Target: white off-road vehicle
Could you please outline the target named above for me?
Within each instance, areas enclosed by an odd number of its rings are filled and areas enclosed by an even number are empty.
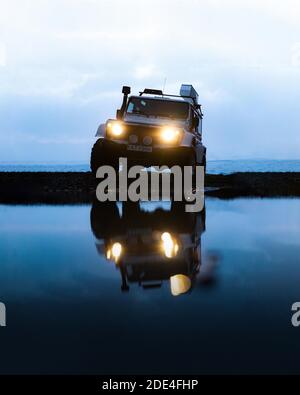
[[[98,167],[105,165],[110,165],[119,170],[119,158],[127,158],[129,165],[140,165],[146,167],[164,165],[170,167],[174,165],[191,166],[201,165],[206,167],[206,148],[202,143],[202,122],[203,114],[198,99],[198,94],[192,86],[183,84],[180,90],[180,95],[167,95],[160,90],[146,89],[138,95],[129,96],[131,89],[125,85],[122,90],[123,96],[123,102],[121,108],[117,110],[116,119],[110,119],[104,124],[100,125],[96,134],[97,140],[92,149],[90,162],[92,173],[96,174]]]

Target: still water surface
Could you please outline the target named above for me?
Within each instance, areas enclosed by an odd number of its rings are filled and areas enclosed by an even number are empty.
[[[173,206],[168,202],[137,205],[65,206],[0,206],[0,301],[7,305],[7,327],[0,329],[0,373],[217,373],[300,372],[300,328],[291,327],[291,304],[300,299],[300,199],[247,199],[223,200],[206,198],[206,211],[196,215],[185,213],[180,206]]]
[[[207,174],[228,174],[236,172],[300,172],[300,160],[264,160],[208,160],[207,165]],[[6,163],[0,162],[0,171],[3,172],[79,172],[86,172],[90,171],[90,167],[88,163],[54,163],[42,164]]]

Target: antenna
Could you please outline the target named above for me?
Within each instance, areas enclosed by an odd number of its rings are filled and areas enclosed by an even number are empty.
[[[167,77],[165,77],[163,87],[162,92],[164,92],[167,79]]]

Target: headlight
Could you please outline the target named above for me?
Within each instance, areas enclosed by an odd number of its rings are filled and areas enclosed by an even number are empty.
[[[166,232],[165,232],[161,235],[162,245],[162,249],[164,253],[167,258],[172,258],[177,255],[177,254],[179,247],[175,240],[172,237],[170,233]]]
[[[189,277],[185,275],[181,274],[180,274],[170,277],[171,294],[174,296],[178,296],[184,293],[188,292],[191,287],[191,281]]]
[[[117,263],[122,253],[122,246],[119,242],[115,242],[107,251],[106,256],[107,259],[113,259]]]
[[[180,130],[176,128],[172,127],[166,127],[162,129],[161,134],[161,138],[164,142],[169,143],[173,143],[177,141],[179,137],[180,133]]]
[[[124,129],[121,123],[119,122],[108,122],[107,125],[107,130],[109,134],[115,137],[118,137],[122,135],[124,131]]]

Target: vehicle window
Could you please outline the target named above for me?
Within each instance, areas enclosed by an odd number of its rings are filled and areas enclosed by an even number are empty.
[[[164,100],[157,100],[142,98],[130,98],[127,108],[127,113],[134,114],[139,114],[147,116],[152,116],[173,118],[178,119],[187,119],[189,111],[189,107],[188,103]]]

